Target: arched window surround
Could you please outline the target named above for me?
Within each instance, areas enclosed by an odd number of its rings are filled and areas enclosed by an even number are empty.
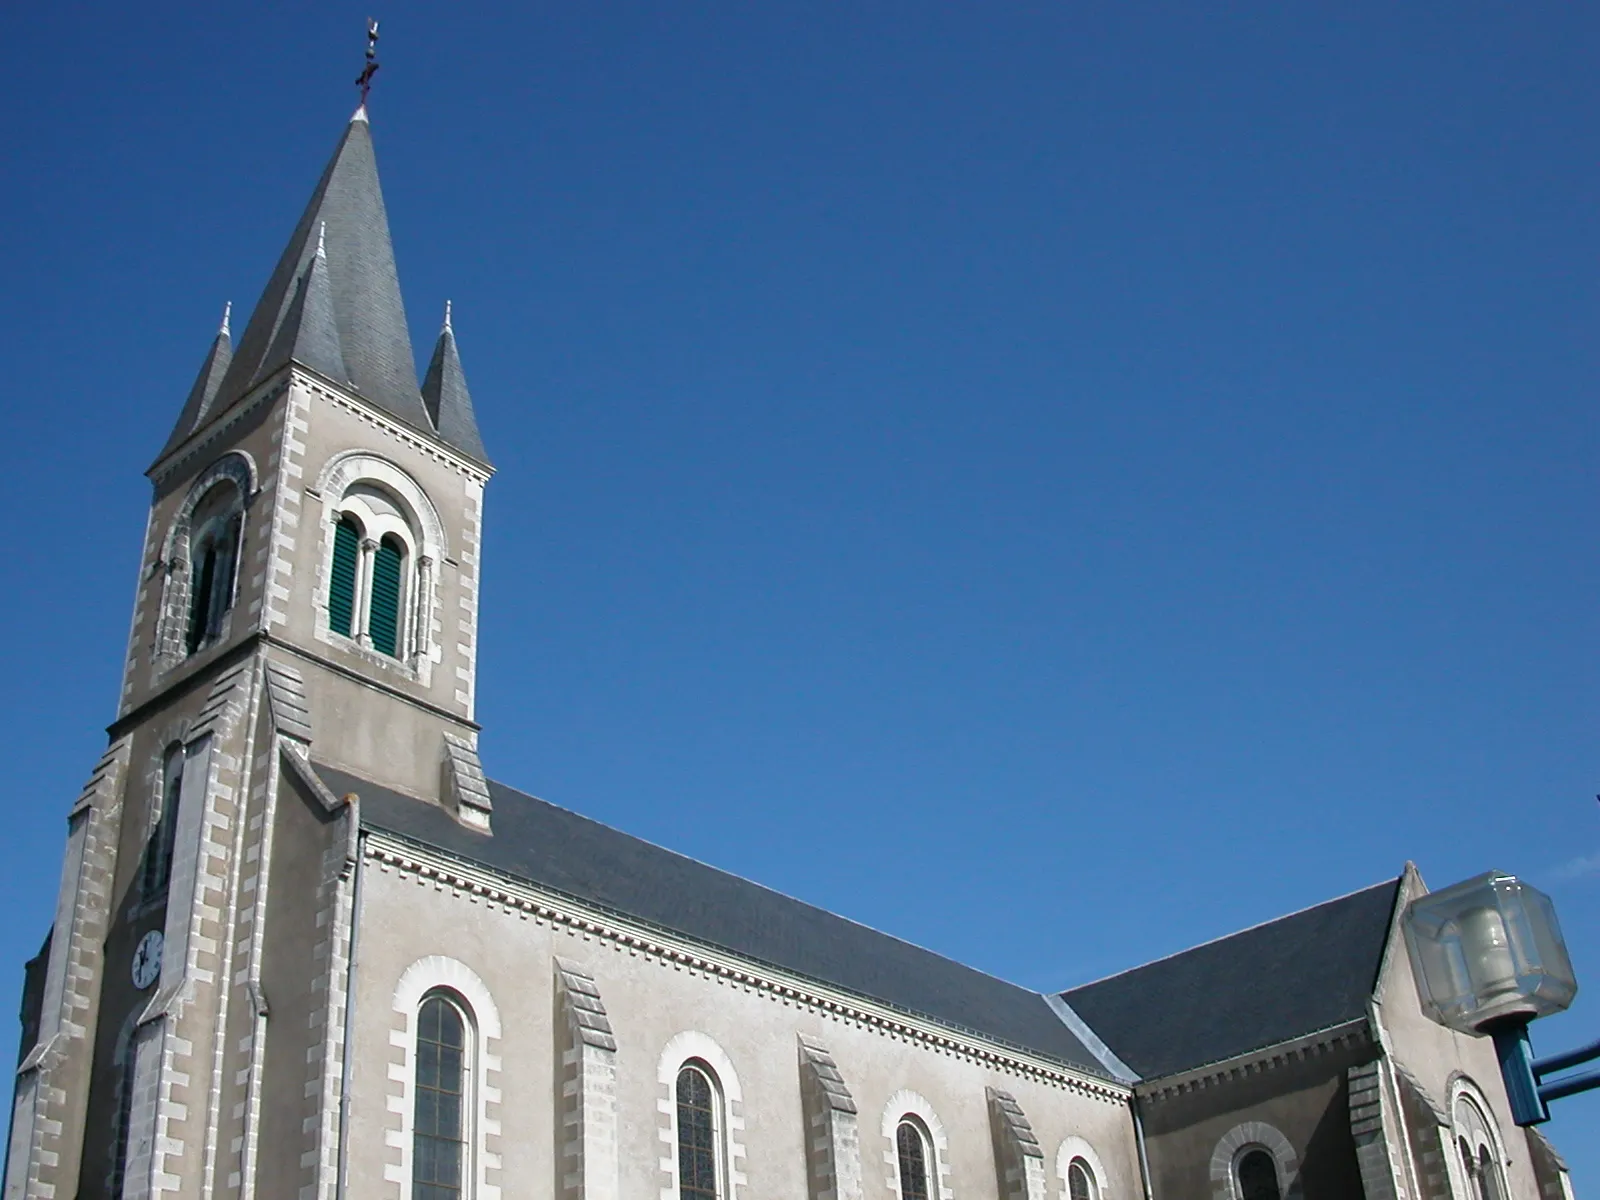
[[[169,523],[158,559],[152,568],[162,573],[160,606],[152,649],[158,667],[175,665],[213,645],[227,641],[231,635],[246,537],[244,519],[258,490],[255,461],[244,451],[235,450],[221,456],[194,479]],[[193,589],[196,585],[191,562],[198,541],[208,537],[232,543],[217,546],[228,567],[226,582],[200,615],[204,629],[191,650],[190,625],[195,613]],[[235,496],[209,524],[218,528],[194,528],[195,511],[220,488],[232,486]]]
[[[165,745],[156,758],[156,765],[151,782],[146,834],[137,883],[138,903],[141,908],[165,903],[168,895],[176,846],[177,823],[181,801],[186,751],[181,740],[175,739]]]
[[[899,1168],[898,1131],[902,1122],[910,1118],[926,1136],[926,1144],[931,1156],[928,1165],[931,1200],[954,1200],[950,1181],[949,1148],[946,1129],[930,1102],[920,1094],[910,1089],[903,1089],[891,1095],[883,1111],[881,1130],[885,1140],[883,1159],[886,1177],[892,1195],[898,1200],[903,1200]]]
[[[681,1200],[678,1160],[680,1143],[678,1124],[677,1081],[684,1066],[698,1065],[709,1075],[720,1110],[717,1128],[721,1171],[719,1200],[736,1200],[748,1180],[742,1168],[745,1159],[743,1101],[741,1084],[732,1062],[720,1045],[708,1035],[694,1030],[679,1033],[667,1042],[658,1061],[658,1106],[661,1116],[660,1137],[667,1150],[660,1159],[662,1174],[661,1200]]]
[[[1238,1124],[1228,1131],[1215,1146],[1210,1164],[1213,1200],[1243,1200],[1240,1190],[1237,1170],[1240,1159],[1250,1150],[1261,1149],[1270,1155],[1276,1167],[1278,1184],[1283,1200],[1298,1200],[1302,1193],[1299,1178],[1299,1158],[1292,1145],[1280,1131],[1266,1122],[1251,1121]]]
[[[468,1076],[473,1094],[464,1100],[465,1170],[464,1200],[500,1200],[498,1174],[501,1166],[499,1113],[501,1058],[498,1052],[502,1021],[492,994],[477,973],[459,960],[436,954],[419,960],[406,969],[398,982],[391,1002],[396,1017],[391,1044],[403,1045],[404,1061],[389,1081],[389,1110],[400,1118],[400,1128],[385,1131],[386,1145],[399,1152],[400,1164],[385,1166],[385,1181],[396,1184],[395,1200],[408,1200],[412,1197],[418,1024],[422,1003],[436,994],[449,998],[468,1020]]]
[[[358,652],[373,662],[404,671],[426,685],[431,682],[431,666],[440,656],[437,622],[438,571],[448,552],[444,525],[430,499],[414,478],[395,464],[368,452],[353,451],[331,458],[321,472],[315,489],[323,498],[320,566],[315,589],[316,637]],[[371,564],[383,539],[392,538],[403,550],[396,655],[392,656],[373,648],[367,622],[370,616]],[[361,553],[355,586],[356,628],[353,635],[330,629],[328,616],[332,586],[335,527],[347,515],[361,528]],[[360,484],[380,492],[402,515],[376,509],[360,493]]]
[[[1508,1158],[1498,1121],[1486,1096],[1470,1077],[1457,1072],[1449,1082],[1450,1149],[1447,1157],[1453,1162],[1452,1173],[1459,1178],[1461,1195],[1469,1200],[1480,1200],[1480,1196],[1486,1196],[1491,1200],[1509,1200],[1511,1192],[1506,1170]],[[1461,1156],[1462,1142],[1468,1143],[1480,1165],[1486,1153],[1494,1174],[1485,1180],[1482,1192]],[[1470,1112],[1476,1121],[1466,1119]]]
[[[1104,1164],[1093,1145],[1083,1138],[1074,1135],[1065,1138],[1058,1149],[1055,1161],[1056,1175],[1059,1183],[1061,1200],[1070,1200],[1068,1176],[1073,1159],[1081,1159],[1088,1166],[1098,1200],[1114,1200]]]

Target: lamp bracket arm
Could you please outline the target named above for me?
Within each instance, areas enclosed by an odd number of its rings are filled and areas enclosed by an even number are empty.
[[[1595,1089],[1600,1087],[1600,1070],[1596,1070],[1541,1085],[1538,1089],[1539,1098],[1546,1103],[1568,1096]]]
[[[1587,1045],[1562,1053],[1535,1060],[1532,1065],[1534,1075],[1541,1080],[1548,1075],[1600,1058],[1600,1040]]]

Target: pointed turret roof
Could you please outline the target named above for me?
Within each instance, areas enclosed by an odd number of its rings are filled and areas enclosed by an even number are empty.
[[[219,390],[216,410],[231,404],[291,357],[349,387],[384,410],[419,429],[432,429],[416,381],[415,368],[367,115],[363,106],[352,117],[255,308]],[[300,358],[301,349],[320,358],[316,363]],[[324,305],[331,316],[331,332],[320,311]],[[292,316],[296,328],[291,336],[284,331]],[[323,244],[321,267],[313,263]]]
[[[447,300],[443,325],[422,386],[422,396],[430,418],[442,439],[480,461],[487,461],[460,359],[452,324],[450,304]]]
[[[230,302],[225,308],[220,326],[183,407],[177,423],[162,450],[162,455],[175,447],[203,422],[212,407],[233,356],[229,320],[232,306]]]
[[[317,248],[297,286],[292,300],[269,350],[257,372],[257,377],[263,378],[292,360],[317,371],[329,379],[345,380],[347,372],[335,316],[326,255],[323,227],[319,227]]]

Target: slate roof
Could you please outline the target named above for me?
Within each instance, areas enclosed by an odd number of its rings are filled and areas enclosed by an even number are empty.
[[[178,421],[162,451],[162,455],[173,449],[204,421],[212,406],[232,358],[231,335],[225,313],[223,323],[214,339],[183,407]]]
[[[466,830],[442,809],[320,764],[315,768],[334,794],[358,793],[363,824],[439,850],[591,905],[788,971],[1108,1078],[1109,1072],[1055,1014],[1046,998],[918,947],[491,781],[494,833],[489,837]]]
[[[438,433],[442,439],[479,460],[484,456],[469,404],[447,430],[435,427],[419,387],[369,123],[364,109],[359,109],[347,126],[256,305],[211,402],[187,405],[166,447],[170,451],[213,416],[226,410],[291,358],[348,387],[393,416],[418,429]]]
[[[1294,1039],[1365,1016],[1386,944],[1401,880],[1394,879],[1061,994],[1063,999],[1128,1066],[1147,1080],[1172,1075]]]
[[[445,320],[423,382],[422,396],[431,420],[443,439],[476,458],[486,462],[487,456],[482,444],[447,306]]]

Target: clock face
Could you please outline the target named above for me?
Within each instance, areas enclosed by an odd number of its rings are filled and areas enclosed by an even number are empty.
[[[164,939],[161,931],[153,930],[146,933],[137,945],[132,964],[132,979],[136,988],[142,990],[150,986],[159,977],[160,971]]]

